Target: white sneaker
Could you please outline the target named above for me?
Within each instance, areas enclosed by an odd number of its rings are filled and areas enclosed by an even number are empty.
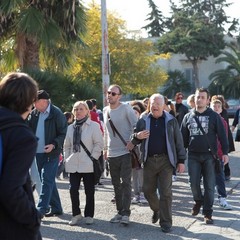
[[[131,203],[134,204],[138,204],[140,200],[140,196],[139,195],[135,195],[132,200]]]
[[[81,219],[82,219],[82,215],[80,213],[79,215],[73,216],[71,220],[70,222],[69,220],[69,225],[73,226],[78,224]]]
[[[119,223],[122,218],[122,215],[118,214],[117,214],[109,221],[112,223]]]
[[[219,206],[223,208],[225,210],[232,210],[232,206],[231,205],[227,203],[226,198],[220,197],[219,200]]]
[[[84,222],[88,225],[94,224],[93,223],[93,218],[91,217],[86,217],[85,220],[86,218],[86,222]]]
[[[141,204],[148,204],[148,202],[145,197],[143,193],[140,193],[139,202]]]
[[[122,219],[120,221],[121,224],[127,224],[125,225],[129,224],[129,216],[122,216]]]

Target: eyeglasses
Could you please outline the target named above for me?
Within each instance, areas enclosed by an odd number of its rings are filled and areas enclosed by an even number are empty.
[[[119,95],[118,93],[109,91],[108,90],[107,94],[110,95],[114,96]]]
[[[183,99],[182,97],[179,97],[177,98],[178,100]]]

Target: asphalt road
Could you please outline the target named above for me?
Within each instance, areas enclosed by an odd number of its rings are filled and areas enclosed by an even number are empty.
[[[232,172],[230,181],[225,183],[229,193],[228,202],[235,208],[230,211],[223,210],[215,203],[213,212],[214,225],[206,225],[203,221],[203,216],[200,214],[196,217],[191,216],[190,212],[193,204],[192,196],[188,180],[187,172],[178,176],[178,180],[173,183],[173,225],[172,232],[168,234],[162,233],[158,224],[152,224],[151,221],[152,212],[148,206],[131,205],[131,211],[130,224],[126,227],[119,224],[113,224],[108,221],[116,214],[115,204],[109,202],[113,196],[113,189],[109,178],[103,179],[104,187],[96,187],[95,200],[96,201],[95,208],[94,225],[86,225],[83,219],[78,226],[69,226],[68,222],[71,218],[71,206],[68,188],[68,181],[58,181],[58,186],[62,203],[64,210],[64,216],[48,218],[43,220],[41,230],[44,240],[77,240],[81,239],[96,240],[141,240],[164,239],[231,239],[240,239],[240,150],[240,143],[236,143],[237,151],[230,155],[231,160],[230,164]],[[80,192],[81,204],[81,208],[84,209],[85,201],[84,190],[82,186]]]

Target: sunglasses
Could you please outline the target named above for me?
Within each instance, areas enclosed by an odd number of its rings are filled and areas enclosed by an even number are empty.
[[[119,95],[118,93],[109,91],[108,90],[107,94],[110,95],[114,96]]]
[[[177,98],[178,100],[183,99],[182,97],[179,97]]]

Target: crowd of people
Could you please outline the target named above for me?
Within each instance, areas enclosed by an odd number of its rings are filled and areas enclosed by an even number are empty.
[[[106,97],[108,104],[102,111],[97,108],[97,103],[95,99],[74,102],[71,112],[63,112],[51,102],[49,93],[44,90],[38,90],[38,85],[31,77],[23,73],[11,73],[4,77],[0,84],[0,120],[1,124],[0,147],[0,170],[0,190],[6,194],[0,196],[0,233],[1,239],[15,239],[20,236],[30,240],[42,239],[39,230],[41,219],[64,214],[56,182],[62,176],[69,181],[69,191],[72,209],[72,217],[69,221],[69,226],[77,225],[83,218],[86,224],[94,223],[95,201],[95,189],[93,159],[97,159],[104,168],[108,165],[114,192],[114,200],[116,204],[116,214],[110,219],[110,223],[130,224],[131,204],[148,204],[152,211],[152,224],[159,222],[162,232],[169,233],[172,228],[172,181],[176,180],[176,175],[185,172],[185,162],[187,158],[189,180],[194,202],[191,212],[193,216],[198,215],[202,207],[203,220],[207,224],[213,224],[213,211],[214,195],[216,186],[219,202],[219,206],[227,210],[232,210],[232,205],[228,204],[225,183],[231,176],[228,153],[235,150],[232,132],[239,123],[239,109],[230,128],[226,111],[227,105],[222,95],[215,95],[211,97],[207,89],[203,88],[197,89],[195,93],[188,96],[187,101],[188,107],[183,104],[184,93],[180,92],[175,94],[175,105],[165,96],[155,93],[141,101],[133,101],[129,104],[122,103],[121,98],[123,94],[122,88],[116,84],[109,86]],[[82,180],[86,198],[85,207],[83,213],[80,207],[80,186]],[[37,190],[38,198],[35,206],[33,195],[33,186]],[[137,162],[133,160],[133,153],[137,155]],[[99,180],[98,185],[102,184]]]

